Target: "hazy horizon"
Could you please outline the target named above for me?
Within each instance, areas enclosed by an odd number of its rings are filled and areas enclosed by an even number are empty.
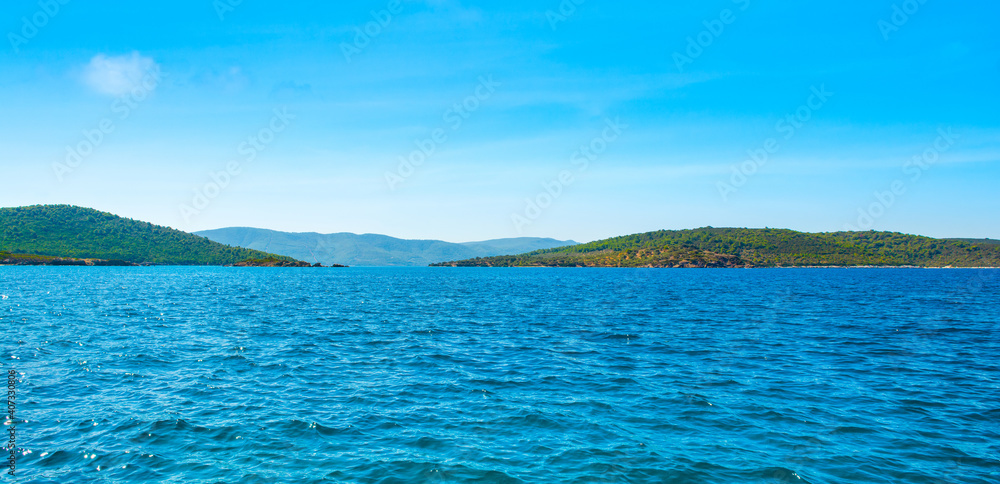
[[[373,1],[342,5],[271,5],[225,0],[180,1],[165,6],[107,1],[97,5],[51,0],[12,3],[4,17],[0,70],[0,146],[7,183],[0,195],[0,206],[69,203],[192,232],[241,226],[291,232],[379,234],[398,238],[469,241],[535,236],[582,242],[656,230],[704,227],[774,227],[814,233],[874,229],[943,238],[1000,238],[995,182],[1000,179],[999,56],[994,21],[1000,5],[987,2],[844,2],[820,5],[793,5],[731,0],[694,5],[656,5],[573,0],[478,6],[455,0]]]
[[[328,233],[312,231],[276,231],[279,232],[294,234],[314,234],[327,236],[334,235],[380,236],[401,239],[390,234],[343,232],[328,232]],[[242,229],[272,231],[276,230],[264,227],[235,226],[231,227],[222,227],[214,229],[199,230],[192,232],[196,234],[208,232],[232,229]],[[406,240],[433,240],[459,244],[486,242],[494,240],[504,240],[502,239],[495,239],[473,240],[457,241],[438,239],[403,239]],[[556,239],[548,237],[528,237],[526,236],[522,238],[537,238],[550,239],[568,242],[581,242],[568,239]],[[522,237],[511,237],[506,239]]]

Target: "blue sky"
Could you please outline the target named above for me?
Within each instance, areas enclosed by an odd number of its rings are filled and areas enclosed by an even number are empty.
[[[0,159],[5,177],[0,206],[58,203],[81,205],[187,230],[250,226],[292,231],[379,233],[400,237],[463,241],[537,235],[582,241],[653,230],[714,226],[781,227],[814,232],[872,228],[928,235],[1000,238],[996,184],[1000,177],[1000,38],[996,28],[1000,5],[988,1],[876,0],[792,4],[759,0],[689,2],[517,1],[478,3],[447,0],[329,3],[214,0],[163,2],[8,1],[0,20],[6,41],[0,45]]]

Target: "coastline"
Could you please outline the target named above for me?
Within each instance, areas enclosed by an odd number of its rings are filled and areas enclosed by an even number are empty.
[[[358,267],[367,269],[378,268],[408,269],[425,268],[437,269],[448,268],[466,269],[475,268],[505,269],[639,269],[662,270],[759,270],[784,269],[907,269],[938,270],[1000,270],[1000,266],[955,267],[913,266],[772,266],[746,267],[678,267],[630,266],[546,266],[542,265],[496,266],[430,265],[432,266],[370,266]],[[328,266],[304,263],[265,264],[242,263],[223,265],[199,265],[144,263],[94,259],[77,259],[56,258],[50,262],[24,262],[10,263],[5,260],[0,260],[0,267],[179,267],[259,268],[351,268],[351,266],[336,264]]]
[[[479,266],[465,265],[432,265],[431,268],[457,268],[461,269],[474,268],[501,268],[524,269],[642,269],[669,270],[721,270],[725,269],[738,270],[798,269],[913,269],[936,270],[1000,270],[1000,266],[996,267],[985,266],[965,267],[902,266],[789,266],[727,267],[664,267],[642,266],[550,266],[543,265],[501,266],[491,266],[483,265]]]
[[[75,258],[4,252],[0,252],[0,266],[14,266],[85,267],[151,267],[155,266],[176,267],[267,267],[290,268],[324,268],[321,263],[311,264],[306,262],[273,258],[245,260],[234,264],[168,264],[145,262],[137,263],[123,260],[88,258]],[[334,263],[330,268],[343,268],[348,267]]]

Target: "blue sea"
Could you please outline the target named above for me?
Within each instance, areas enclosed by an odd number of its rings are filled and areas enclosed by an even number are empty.
[[[630,269],[309,269],[0,267],[1,370],[16,370],[16,476],[0,480],[23,483],[124,482],[221,483],[1000,483],[1000,271],[889,269],[664,270]]]

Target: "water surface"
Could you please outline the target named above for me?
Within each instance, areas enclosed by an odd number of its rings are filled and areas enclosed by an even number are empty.
[[[322,482],[367,483],[475,482],[784,483],[1000,483],[1000,271],[877,269],[748,270],[53,268],[0,267],[0,320],[3,368],[18,370],[18,482]]]

